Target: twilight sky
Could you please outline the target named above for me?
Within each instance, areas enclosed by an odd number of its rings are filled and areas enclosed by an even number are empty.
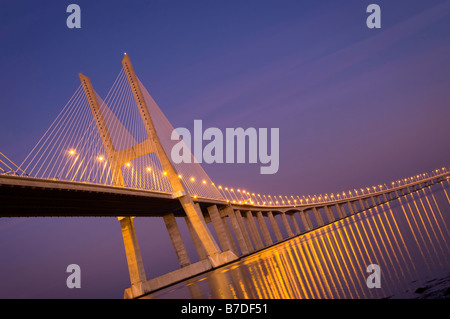
[[[90,76],[99,95],[105,96],[120,70],[123,53],[129,53],[137,74],[174,127],[192,128],[194,119],[202,119],[204,127],[280,128],[280,168],[276,175],[259,175],[259,165],[229,164],[202,165],[215,183],[270,194],[297,195],[334,192],[383,183],[449,165],[450,107],[450,1],[375,0],[321,1],[196,1],[21,1],[0,2],[0,150],[19,165],[41,137],[79,85],[78,72]],[[129,285],[119,225],[116,220],[104,218],[58,219],[14,219],[0,220],[0,269],[0,297],[104,296],[105,282],[110,283],[110,296],[121,298],[122,288]],[[161,220],[139,220],[138,229],[149,246],[144,261],[153,274],[164,271],[164,262],[173,263],[175,257],[170,246],[167,255],[157,243],[159,231],[168,238]],[[83,271],[83,261],[93,287],[75,293],[65,288],[65,267],[71,263],[79,263]],[[382,29],[368,29],[366,8],[372,2],[381,6]],[[71,2],[81,6],[81,29],[68,29],[66,8]],[[120,275],[119,289],[110,279]],[[151,238],[145,236],[149,228],[155,229]],[[19,284],[9,272],[21,277]]]

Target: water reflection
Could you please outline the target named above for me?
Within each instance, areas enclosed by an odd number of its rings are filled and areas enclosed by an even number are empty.
[[[450,261],[449,246],[450,200],[448,194],[449,183],[445,182],[415,192],[391,202],[376,207],[297,237],[245,258],[237,262],[146,296],[149,298],[260,298],[269,299],[276,298],[405,298],[415,297],[416,288],[448,275],[448,268]],[[379,264],[381,271],[381,288],[368,289],[366,281],[369,274],[366,270],[369,264]]]

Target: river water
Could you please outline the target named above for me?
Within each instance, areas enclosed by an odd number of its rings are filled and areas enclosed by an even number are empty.
[[[450,198],[450,186],[448,181],[421,190],[318,229],[303,234],[225,266],[179,283],[145,296],[145,298],[197,299],[246,298],[280,299],[401,298],[450,298]],[[377,267],[368,270],[368,266],[373,264]],[[379,282],[379,288],[373,285]]]

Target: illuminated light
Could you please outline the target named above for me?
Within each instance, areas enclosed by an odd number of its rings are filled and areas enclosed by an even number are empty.
[[[197,195],[194,195],[193,198],[197,198]]]
[[[204,184],[206,184],[206,181],[204,180],[201,182]]]
[[[131,166],[131,163],[127,162],[129,163],[126,163],[126,166],[129,167]]]
[[[229,190],[232,192],[234,192],[234,189],[232,188]]]
[[[227,186],[226,188],[225,186],[225,190],[228,190]]]
[[[190,179],[191,182],[194,182],[195,180],[194,176],[193,178],[192,176]]]
[[[236,203],[235,199],[234,201],[233,199],[233,203]]]
[[[241,192],[240,189],[237,189],[238,192]]]
[[[104,157],[103,156],[99,156],[98,159],[99,161],[103,161],[104,159]]]
[[[70,155],[74,155],[76,153],[74,149],[70,149],[69,152]]]
[[[165,171],[164,170],[163,175],[167,176],[167,172]]]
[[[147,167],[147,171],[150,172],[151,172],[151,168],[149,167]]]
[[[181,174],[177,176],[179,177],[177,178],[180,178],[181,180],[182,176]]]
[[[222,189],[222,186],[220,185],[217,187],[220,189]]]

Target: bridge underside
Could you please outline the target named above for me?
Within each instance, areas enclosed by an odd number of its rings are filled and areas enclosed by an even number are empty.
[[[92,185],[81,183],[70,183],[63,181],[44,180],[11,176],[0,176],[0,217],[120,217],[130,216],[141,217],[161,217],[169,213],[173,213],[175,217],[182,217],[186,215],[178,199],[171,198],[171,194],[146,192],[137,190],[118,188],[107,186]],[[205,209],[211,203],[200,203],[201,208]]]
[[[70,189],[64,188],[64,182],[56,182],[50,181],[38,186],[26,185],[19,183],[0,183],[0,217],[78,217],[94,217],[143,216],[152,217],[161,216],[171,211],[176,216],[184,216],[185,214],[178,200],[173,199],[168,195],[151,196],[146,197],[134,192],[116,192],[105,188],[96,190],[98,188],[79,185],[75,185]]]

